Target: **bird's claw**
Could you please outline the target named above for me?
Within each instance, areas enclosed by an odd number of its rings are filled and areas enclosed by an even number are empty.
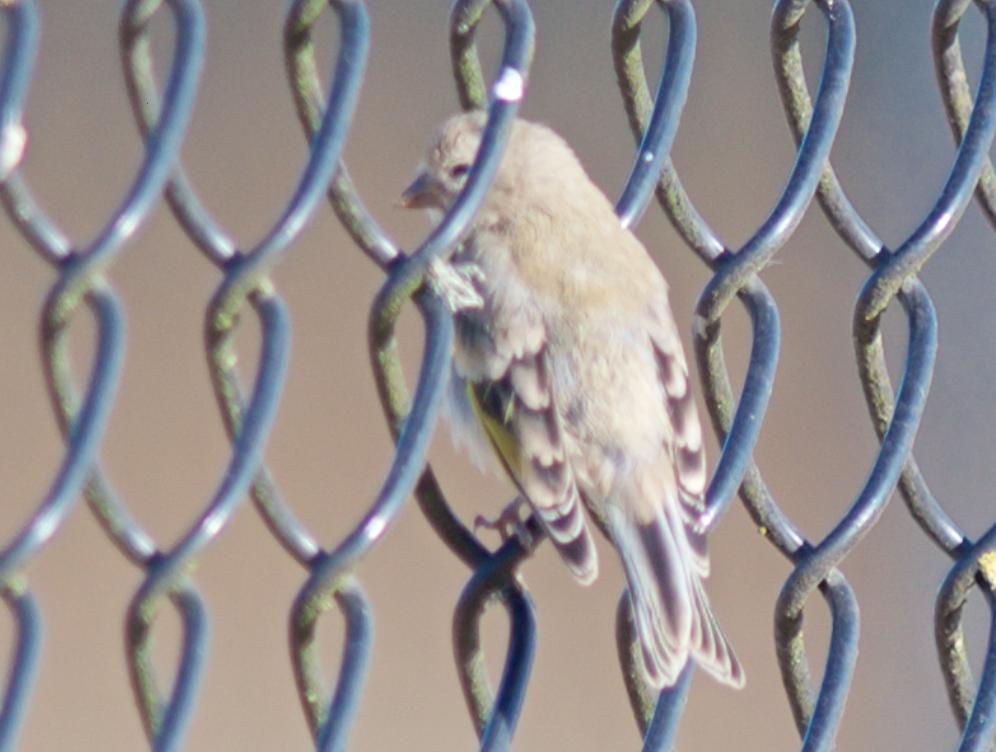
[[[473,282],[484,280],[484,274],[478,265],[473,263],[457,264],[435,257],[429,264],[427,272],[427,280],[434,293],[441,298],[452,313],[456,313],[462,310],[479,309],[484,307],[484,299]]]
[[[528,528],[527,521],[521,516],[521,511],[524,507],[528,513],[529,509],[521,495],[511,502],[493,519],[489,519],[479,514],[474,521],[474,532],[481,528],[497,531],[501,537],[503,544],[514,537],[526,551],[531,551],[538,541]]]

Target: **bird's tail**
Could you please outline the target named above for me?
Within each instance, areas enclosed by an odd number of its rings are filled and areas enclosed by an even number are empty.
[[[688,545],[682,520],[669,520],[665,510],[648,524],[638,522],[617,508],[609,511],[609,520],[624,567],[646,679],[656,690],[674,685],[690,657],[718,681],[739,689],[744,683],[744,672],[731,646],[722,632],[702,586],[700,574],[696,569],[696,558],[706,565],[701,552],[686,551]]]
[[[711,607],[700,580],[696,575],[692,575],[694,598],[694,609],[697,616],[692,623],[698,628],[698,632],[693,631],[692,640],[692,654],[698,665],[717,680],[736,689],[743,688],[745,681],[745,675],[741,665],[732,647],[723,633]]]

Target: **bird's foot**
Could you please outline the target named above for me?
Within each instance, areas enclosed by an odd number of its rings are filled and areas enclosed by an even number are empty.
[[[517,496],[493,519],[489,519],[479,514],[474,521],[474,531],[481,528],[498,531],[503,543],[515,537],[526,551],[531,551],[538,542],[537,538],[530,531],[527,524],[531,511],[523,496]],[[523,510],[526,516],[523,518]]]
[[[474,282],[484,280],[484,273],[478,265],[473,263],[456,264],[436,257],[429,264],[427,272],[427,280],[433,292],[441,298],[453,314],[463,310],[484,308],[484,301]]]

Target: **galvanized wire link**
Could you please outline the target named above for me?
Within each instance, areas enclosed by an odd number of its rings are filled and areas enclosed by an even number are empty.
[[[96,465],[96,452],[114,397],[123,356],[123,312],[103,274],[129,238],[150,213],[169,175],[189,117],[204,47],[203,22],[198,4],[178,0],[170,3],[177,25],[175,62],[170,74],[162,115],[147,139],[145,158],[125,197],[89,247],[77,249],[40,210],[16,170],[25,143],[19,117],[37,36],[37,20],[32,3],[5,4],[9,31],[4,60],[2,135],[2,200],[11,220],[40,255],[59,270],[60,277],[48,295],[42,318],[42,341],[50,392],[68,448],[52,487],[30,521],[0,557],[0,570],[9,601],[18,600],[20,646],[11,685],[24,682],[37,639],[37,620],[30,598],[10,578],[55,534],[84,485],[92,507],[126,553],[149,554],[147,542],[109,492]],[[93,310],[97,331],[93,372],[82,395],[77,393],[69,362],[67,333],[81,302]],[[0,741],[9,749],[23,699],[7,694],[1,720]],[[191,593],[184,610],[187,636],[197,635],[197,597]],[[164,713],[166,725],[182,721],[191,701],[171,703]],[[155,8],[134,2],[125,7],[124,18],[135,18]],[[146,716],[150,728],[161,719]],[[194,658],[184,661],[185,667],[197,664]]]
[[[974,544],[966,538],[921,483],[917,485],[910,483],[911,489],[903,491],[914,514],[939,546],[958,559],[940,587],[935,612],[935,631],[939,657],[953,712],[963,732],[961,749],[976,750],[991,746],[996,714],[996,601],[993,594],[996,578],[993,563],[996,552],[996,526],[992,527]],[[989,156],[996,105],[991,76],[996,47],[993,3],[980,4],[989,26],[986,53],[986,67],[972,108],[958,41],[958,26],[969,3],[941,2],[936,6],[933,21],[933,49],[937,76],[953,133],[960,146],[951,180],[959,178],[964,182],[970,174],[979,174],[974,195],[991,224],[996,220],[994,194],[996,179]],[[990,608],[990,634],[982,677],[975,691],[967,657],[962,622],[963,608],[972,585],[978,585]]]
[[[910,453],[930,381],[936,349],[936,322],[930,298],[915,274],[949,234],[966,207],[973,189],[991,220],[991,168],[987,154],[993,138],[996,101],[993,64],[996,53],[992,4],[980,4],[989,26],[985,65],[974,109],[968,103],[969,95],[957,38],[957,24],[969,3],[939,3],[934,13],[934,48],[936,69],[953,130],[961,145],[944,190],[923,224],[894,252],[889,252],[850,204],[828,162],[817,193],[823,210],[844,241],[874,269],[855,307],[855,344],[865,394],[882,446],[868,482],[844,519],[797,567],[782,592],[783,614],[799,610],[807,592],[860,541],[880,515],[896,482],[911,512],[929,537],[949,554],[960,557],[938,595],[937,640],[944,674],[955,714],[964,732],[960,749],[982,749],[991,742],[994,705],[994,644],[991,637],[983,678],[977,693],[973,691],[961,626],[961,607],[991,545],[971,546],[928,489]],[[882,314],[893,294],[898,297],[910,322],[910,337],[898,401],[894,396],[886,367],[879,328]],[[776,65],[787,114],[797,139],[807,128],[811,110],[797,51],[787,46]],[[786,651],[795,657],[803,655],[801,632],[792,635],[793,649]],[[984,591],[992,607],[992,590]]]
[[[520,581],[515,576],[515,566],[529,553],[516,536],[492,555],[457,519],[449,509],[431,478],[419,488],[420,503],[437,532],[456,554],[475,570],[463,591],[454,614],[453,633],[458,672],[467,705],[481,742],[481,751],[496,752],[508,749],[521,707],[530,670],[535,639],[535,620],[532,604]],[[497,169],[498,161],[527,82],[533,53],[534,35],[531,13],[523,0],[493,2],[506,24],[506,44],[501,66],[488,103],[475,42],[477,26],[489,0],[462,0],[454,4],[450,17],[450,52],[459,99],[465,111],[490,105],[479,151],[463,191],[448,213],[464,217],[467,224],[483,197]],[[498,691],[493,697],[486,674],[479,633],[480,618],[490,599],[499,598],[509,615],[509,643]],[[544,537],[535,519],[526,523],[533,542]],[[436,231],[426,243],[443,243],[445,236]],[[512,96],[504,95],[502,86],[518,82],[519,86],[511,86]],[[454,234],[450,243],[455,244],[461,238]]]
[[[772,387],[779,342],[778,314],[773,299],[757,276],[798,225],[814,193],[841,117],[853,60],[854,39],[853,20],[846,1],[822,6],[829,22],[827,50],[815,112],[801,137],[796,162],[781,196],[770,215],[740,251],[729,251],[708,227],[687,196],[669,159],[661,162],[662,177],[657,184],[657,196],[678,233],[716,272],[698,300],[695,330],[695,344],[710,413],[724,448],[706,494],[708,510],[704,528],[715,525],[737,488],[758,525],[784,553],[796,559],[805,545],[802,537],[774,505],[750,459]],[[843,578],[836,574],[825,587],[834,627],[821,694],[815,714],[802,652],[781,653],[783,670],[802,669],[803,682],[789,691],[806,748],[824,749],[832,745],[855,657],[857,613],[853,595]],[[640,142],[651,134],[655,118],[664,106],[660,92],[652,110],[640,59],[639,24],[651,3],[621,2],[617,5],[613,30],[616,70],[632,129]],[[751,316],[753,340],[751,355],[739,401],[734,399],[725,366],[720,338],[720,318],[734,295],[742,298]],[[778,46],[779,32],[794,27],[803,10],[796,3],[778,2],[773,15],[773,46]],[[630,688],[630,697],[638,720],[646,723],[649,708],[644,692]],[[626,655],[632,631],[619,630],[620,655]],[[664,89],[668,73],[666,65],[660,89]],[[648,149],[641,144],[637,160]],[[626,677],[632,682],[635,673],[629,670]],[[652,184],[641,189],[648,195]]]
[[[651,4],[649,0],[630,2],[624,0],[616,5],[612,28],[612,41],[617,77],[638,142],[637,154],[616,209],[622,227],[631,228],[639,221],[663,172],[670,163],[668,156],[688,90],[694,57],[696,33],[695,17],[690,2],[680,0],[661,4],[667,13],[669,34],[657,95],[651,107],[644,74],[640,46],[640,25]],[[626,687],[638,726],[644,735],[644,751],[671,749],[690,683],[692,668],[689,663],[676,686],[663,690],[656,699],[643,678],[633,620],[632,607],[628,594],[624,591],[617,616],[617,644]]]
[[[146,709],[159,701],[150,678],[152,667],[144,658],[151,636],[150,624],[163,597],[176,598],[189,572],[190,562],[224,527],[249,487],[272,532],[301,563],[311,567],[320,557],[318,545],[297,522],[281,500],[266,472],[259,468],[265,441],[274,417],[286,367],[289,326],[284,306],[268,278],[268,272],[316,211],[338,161],[358,95],[368,44],[367,18],[362,3],[344,0],[332,4],[340,20],[340,45],[325,115],[312,142],[308,159],[296,189],[278,220],[254,248],[242,253],[216,224],[196,197],[178,165],[166,196],[175,216],[193,242],[226,273],[209,306],[205,334],[215,391],[233,446],[231,460],[210,504],[173,550],[158,559],[132,603],[130,614],[136,682]],[[309,653],[306,646],[295,652],[298,675],[312,728],[321,749],[333,749],[339,741],[322,726],[336,729],[351,716],[361,684],[369,648],[369,619],[364,598],[354,584],[347,582],[339,601],[348,616],[347,650],[342,669],[344,677],[333,700],[328,700],[308,687],[309,668],[300,663]],[[133,108],[144,136],[160,114],[146,42],[123,34],[123,53]],[[241,311],[247,303],[255,310],[262,328],[262,347],[253,392],[247,399],[235,368],[234,336]],[[296,23],[301,3],[290,10],[288,27]],[[295,637],[300,636],[299,624],[295,624]]]
[[[346,732],[314,709],[321,687],[312,645],[317,619],[357,562],[383,536],[414,487],[431,522],[456,552],[486,568],[495,560],[450,511],[424,459],[448,374],[452,343],[452,319],[442,302],[421,285],[430,259],[453,252],[482,201],[494,175],[519,104],[519,97],[505,97],[500,86],[502,79],[517,78],[524,89],[532,56],[533,36],[531,15],[523,0],[495,0],[506,26],[506,38],[499,79],[494,86],[481,146],[463,190],[439,224],[411,255],[403,254],[368,213],[353,188],[345,165],[340,162],[328,195],[340,221],[364,252],[387,272],[387,280],[375,298],[368,323],[371,358],[382,405],[397,446],[393,463],[378,496],[360,524],[333,551],[315,557],[308,582],[299,594],[294,609],[292,642],[295,646],[299,685],[315,730],[324,724],[329,733],[319,732],[321,749],[340,749]],[[501,576],[477,574],[480,585],[468,585],[467,594],[485,590],[473,607],[457,610],[455,634],[463,633],[461,613],[473,621],[493,592],[501,592],[509,611],[513,634],[508,665],[494,706],[487,685],[461,674],[485,750],[507,749],[519,710],[530,663],[533,632],[531,607],[514,583],[506,567],[497,568]],[[318,87],[311,35],[319,3],[298,3],[285,35],[287,64],[298,113],[307,135],[311,137],[319,114],[327,110]],[[426,325],[426,344],[414,397],[409,399],[398,355],[394,329],[402,308],[410,299],[414,302]],[[470,39],[487,2],[457,2],[452,11],[451,39]],[[474,74],[481,88],[479,64]],[[507,555],[522,558],[522,550]]]

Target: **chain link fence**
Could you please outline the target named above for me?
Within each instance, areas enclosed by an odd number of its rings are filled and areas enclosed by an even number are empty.
[[[266,164],[254,181],[275,180],[289,197],[256,241],[240,243],[200,197],[186,141],[198,139],[197,89],[210,84],[213,7],[190,0],[133,0],[119,10],[120,65],[141,148],[101,227],[84,243],[49,214],[33,188],[31,154],[36,147],[32,87],[46,56],[46,16],[30,1],[2,4],[6,32],[0,86],[0,187],[12,257],[32,249],[50,270],[40,314],[41,368],[65,449],[47,468],[42,499],[9,525],[0,570],[13,627],[0,720],[0,749],[17,749],[25,727],[66,718],[32,688],[48,657],[41,630],[50,621],[36,574],[84,502],[120,558],[140,574],[124,613],[125,664],[147,744],[157,750],[184,749],[209,706],[197,700],[218,644],[232,641],[219,627],[209,650],[208,624],[227,596],[206,597],[202,579],[228,528],[255,509],[268,532],[253,545],[304,569],[296,594],[267,607],[286,625],[293,678],[314,748],[342,750],[378,690],[367,681],[378,651],[371,624],[382,605],[365,589],[365,571],[400,535],[392,529],[411,495],[446,551],[470,570],[451,616],[457,678],[482,750],[508,750],[521,714],[555,701],[558,692],[529,690],[533,658],[558,636],[543,630],[542,605],[516,576],[528,555],[514,538],[495,548],[468,527],[466,509],[426,465],[452,340],[450,316],[421,285],[426,263],[455,246],[482,199],[522,101],[508,81],[530,82],[544,52],[544,32],[525,0],[469,0],[421,11],[427,24],[448,25],[452,71],[461,108],[487,108],[490,121],[463,198],[429,235],[398,243],[363,200],[363,171],[350,175],[345,144],[359,129],[374,140],[386,133],[361,114],[368,60],[378,56],[378,16],[359,0],[296,0],[285,12],[282,45],[289,89],[303,133],[297,177]],[[907,561],[912,588],[937,594],[933,617],[937,659],[929,681],[945,687],[964,751],[988,748],[996,718],[995,639],[965,633],[963,612],[974,589],[992,611],[996,549],[982,480],[972,501],[981,529],[971,536],[955,521],[951,505],[932,493],[913,455],[938,355],[938,314],[921,276],[974,200],[987,220],[996,225],[996,179],[988,155],[996,126],[996,4],[942,1],[918,17],[904,4],[886,10],[930,28],[931,53],[955,149],[931,145],[931,158],[951,154],[945,175],[898,242],[885,243],[851,201],[830,162],[850,89],[863,76],[854,9],[846,2],[777,2],[769,18],[775,80],[795,147],[768,212],[745,223],[756,229],[729,245],[684,187],[676,166],[683,110],[713,49],[702,42],[689,0],[621,0],[614,9],[587,6],[574,12],[604,38],[604,53],[592,64],[614,73],[623,101],[602,99],[588,119],[616,107],[616,126],[628,120],[635,143],[616,206],[624,226],[667,219],[670,249],[661,262],[678,291],[671,265],[681,244],[698,256],[699,292],[676,293],[675,315],[689,321],[703,395],[718,440],[707,498],[709,528],[716,528],[738,494],[752,523],[715,538],[717,605],[737,644],[737,621],[723,604],[723,545],[753,528],[790,566],[778,592],[740,593],[741,605],[774,620],[774,657],[802,748],[830,750],[847,717],[844,706],[858,666],[859,598],[842,569],[868,542],[896,489],[921,535],[950,560],[944,577],[928,581]],[[120,491],[100,448],[127,407],[128,362],[125,328],[131,306],[118,293],[120,269],[158,232],[171,233],[169,254],[199,252],[215,271],[200,316],[211,384],[231,449],[204,500],[169,535],[143,519],[169,496],[149,478],[139,503]],[[848,247],[864,266],[850,323],[858,379],[878,442],[855,493],[830,486],[839,503],[809,535],[766,483],[770,453],[758,445],[775,382],[782,338],[776,260],[817,220],[835,232],[834,253]],[[289,370],[293,299],[280,278],[306,241],[339,258],[362,253],[380,277],[363,304],[374,383],[396,449],[384,472],[373,460],[324,478],[321,505],[326,512],[354,489],[343,475],[367,474],[380,488],[337,514],[353,524],[330,529],[318,511],[303,515],[281,488],[301,467],[284,459],[282,474],[268,469],[280,440],[279,416]],[[691,667],[675,687],[653,697],[639,680],[626,598],[614,618],[621,677],[603,691],[627,697],[645,751],[674,746],[690,688]],[[413,169],[430,129],[412,124],[384,159]],[[416,608],[426,608],[430,569],[410,558],[402,581]],[[829,613],[825,646],[803,640],[803,615],[815,612],[817,590]],[[485,611],[497,601],[507,614],[507,642],[486,637]],[[959,478],[971,473],[961,445],[974,440],[965,433],[943,456]],[[86,684],[111,681],[93,674],[77,681],[65,662],[56,669],[67,691],[86,694]],[[254,592],[267,589],[268,577],[241,560],[237,572]],[[542,10],[552,38],[573,11],[563,7]],[[424,55],[434,45],[414,27],[395,33]],[[739,110],[727,109],[733,131],[751,122],[743,107],[766,107],[749,95]],[[159,456],[164,415],[139,428]],[[660,72],[652,92],[642,56],[656,45]],[[743,204],[757,203],[744,186],[767,169],[744,159]],[[963,25],[979,70],[966,73],[959,40]],[[331,381],[314,387],[348,403],[348,389]],[[167,342],[146,336],[169,368],[175,363]],[[823,427],[812,423],[788,442],[812,443]],[[795,466],[803,488],[820,484],[813,468]],[[720,333],[726,329],[734,337],[731,377]],[[319,323],[331,340],[345,325],[330,317]],[[803,402],[834,401],[814,388],[796,398]],[[141,271],[149,288],[162,284],[152,263]],[[95,747],[84,728],[65,746]],[[484,75],[477,42],[498,62]],[[271,748],[251,738],[221,748]],[[751,702],[751,683],[745,693],[712,707]],[[992,350],[980,324],[972,347]],[[443,88],[426,66],[411,75]],[[425,334],[400,320],[415,310]],[[358,426],[330,425],[349,442]],[[346,232],[332,235],[329,204]],[[258,616],[238,613],[227,625],[249,624]],[[98,108],[101,126],[123,114]],[[335,266],[341,284],[350,286],[348,266]],[[765,671],[745,660],[750,683]],[[414,636],[400,652],[427,650]],[[234,29],[229,44],[254,47]],[[885,554],[870,570],[882,574],[890,564]],[[370,410],[357,412],[356,423],[373,424]],[[409,669],[393,661],[384,670],[397,675]],[[747,15],[760,27],[759,3]],[[84,592],[77,610],[97,601]],[[87,569],[85,553],[68,558]],[[25,430],[9,419],[11,437]],[[88,176],[94,192],[104,177]]]

